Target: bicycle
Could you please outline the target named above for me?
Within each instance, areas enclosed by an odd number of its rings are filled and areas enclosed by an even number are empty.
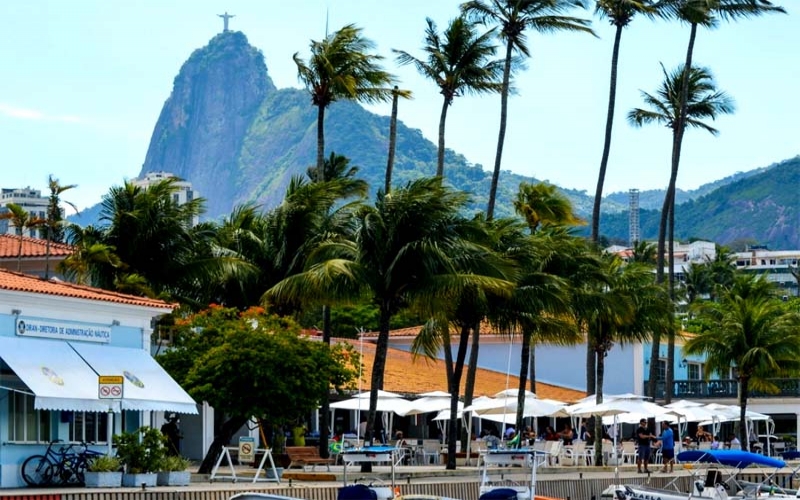
[[[77,486],[84,484],[84,475],[89,463],[94,458],[104,454],[90,449],[85,441],[78,445],[83,449],[79,452],[72,451],[76,445],[63,446],[57,451],[52,448],[54,444],[62,442],[62,440],[54,440],[49,443],[44,455],[34,455],[28,458],[23,462],[21,471],[23,479],[29,486],[47,486],[68,484]]]

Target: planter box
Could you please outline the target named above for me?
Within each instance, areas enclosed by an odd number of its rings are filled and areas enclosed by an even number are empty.
[[[122,472],[88,472],[84,472],[84,485],[87,487],[120,487],[122,480]]]
[[[144,484],[145,486],[154,487],[157,485],[157,473],[141,473],[135,474],[125,473],[122,477],[122,486],[129,487],[140,487]]]
[[[191,473],[188,471],[169,471],[157,472],[157,486],[188,486],[191,479]]]

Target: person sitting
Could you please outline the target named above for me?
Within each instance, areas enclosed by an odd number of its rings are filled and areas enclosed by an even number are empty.
[[[720,444],[718,436],[713,436],[710,449],[715,450],[721,449],[720,448]]]
[[[396,441],[395,446],[399,448],[407,446],[407,442],[405,441],[403,432],[399,430],[395,432],[395,439]]]
[[[562,440],[564,445],[568,446],[573,444],[574,436],[574,432],[571,427],[570,424],[566,424],[563,430],[558,434]]]
[[[591,433],[587,428],[585,423],[581,425],[579,433],[579,438],[581,441],[585,441],[587,442],[592,441],[593,437]]]
[[[556,434],[554,430],[551,426],[547,426],[542,434],[542,438],[546,441],[557,441],[559,438],[558,434]]]
[[[521,437],[521,433],[514,433],[509,440],[508,438],[507,441],[507,447],[512,448],[517,448],[519,445]]]
[[[712,434],[706,431],[703,426],[698,426],[695,437],[696,437],[697,442],[710,442],[713,438]]]

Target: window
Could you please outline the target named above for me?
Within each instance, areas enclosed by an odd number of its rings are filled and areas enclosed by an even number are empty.
[[[15,391],[11,391],[8,398],[9,404],[9,417],[8,440],[12,442],[48,442],[51,438],[51,430],[50,426],[51,416],[51,411],[42,411],[34,409],[34,396]]]
[[[665,381],[666,379],[667,361],[664,359],[659,359],[658,361],[657,374],[657,381]]]
[[[72,416],[69,421],[69,432],[70,440],[77,442],[84,441],[88,442],[101,443],[107,442],[107,415],[102,413],[86,412],[75,412],[67,414]]]
[[[703,365],[699,363],[687,363],[687,375],[689,380],[700,380],[702,377],[703,369]]]

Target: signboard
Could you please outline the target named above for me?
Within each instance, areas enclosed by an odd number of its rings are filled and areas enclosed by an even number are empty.
[[[109,343],[111,336],[111,327],[109,326],[95,324],[75,323],[29,317],[17,317],[15,324],[15,332],[17,336],[51,338],[65,340],[74,340],[103,343]]]
[[[244,436],[239,437],[239,442],[238,459],[239,463],[247,463],[255,461],[255,439],[252,437]]]
[[[101,399],[118,399],[123,397],[123,390],[124,376],[101,376],[98,377],[98,397]]]

